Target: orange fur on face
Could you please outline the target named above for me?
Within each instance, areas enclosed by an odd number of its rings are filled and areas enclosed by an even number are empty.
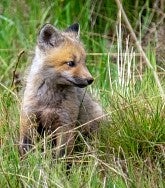
[[[58,72],[69,71],[70,74],[76,77],[87,78],[92,76],[90,74],[86,67],[85,63],[86,55],[85,51],[81,43],[77,41],[77,42],[70,40],[72,39],[67,39],[60,47],[51,49],[48,53],[46,58],[46,62],[44,62],[52,67],[54,67],[55,71]],[[75,63],[75,67],[69,67],[66,63],[70,61],[74,61]]]
[[[47,59],[51,65],[58,69],[62,65],[69,61],[73,61],[78,62],[82,60],[85,61],[85,59],[86,55],[84,50],[80,44],[78,42],[74,43],[71,41],[67,41],[60,46],[61,47],[51,49],[48,53]]]

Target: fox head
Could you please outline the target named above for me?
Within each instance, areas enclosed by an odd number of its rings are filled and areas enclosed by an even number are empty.
[[[40,55],[37,56],[42,56],[42,60],[43,72],[47,77],[51,77],[54,78],[55,82],[60,85],[70,85],[80,87],[85,87],[93,82],[93,79],[87,68],[85,64],[86,58],[86,54],[82,43],[80,42],[79,37],[80,31],[79,24],[75,23],[63,31],[60,31],[50,24],[47,24],[40,30],[38,38],[37,46],[37,50],[36,50]]]

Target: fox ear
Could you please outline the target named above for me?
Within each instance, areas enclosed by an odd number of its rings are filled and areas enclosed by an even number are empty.
[[[79,38],[80,32],[80,27],[79,23],[75,23],[73,24],[66,29],[65,32],[68,32],[73,36],[77,38]]]
[[[41,28],[41,29],[39,33],[38,40],[38,44],[41,49],[45,50],[49,48],[56,47],[63,41],[63,38],[59,31],[52,25],[51,24],[47,24],[45,25]]]

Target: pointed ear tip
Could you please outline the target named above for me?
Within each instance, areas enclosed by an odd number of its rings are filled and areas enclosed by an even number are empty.
[[[74,25],[79,29],[80,28],[80,24],[79,23],[75,23],[72,25]]]
[[[76,23],[72,24],[69,28],[72,30],[70,31],[79,32],[80,28],[80,24],[79,23]]]
[[[52,25],[49,23],[46,23],[42,26],[45,27]]]
[[[47,23],[43,25],[41,29],[40,29],[38,34],[40,38],[41,37],[46,36],[51,36],[56,30],[57,32],[56,28],[51,24]]]
[[[81,25],[77,22],[73,24],[75,24],[75,25],[79,26]]]
[[[49,23],[44,24],[41,28],[41,30],[49,29],[50,28],[54,28],[54,26]]]

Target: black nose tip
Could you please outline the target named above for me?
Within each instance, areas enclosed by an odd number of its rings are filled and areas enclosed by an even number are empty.
[[[88,85],[93,84],[91,83],[95,80],[92,78],[91,78],[87,80],[88,84]]]

